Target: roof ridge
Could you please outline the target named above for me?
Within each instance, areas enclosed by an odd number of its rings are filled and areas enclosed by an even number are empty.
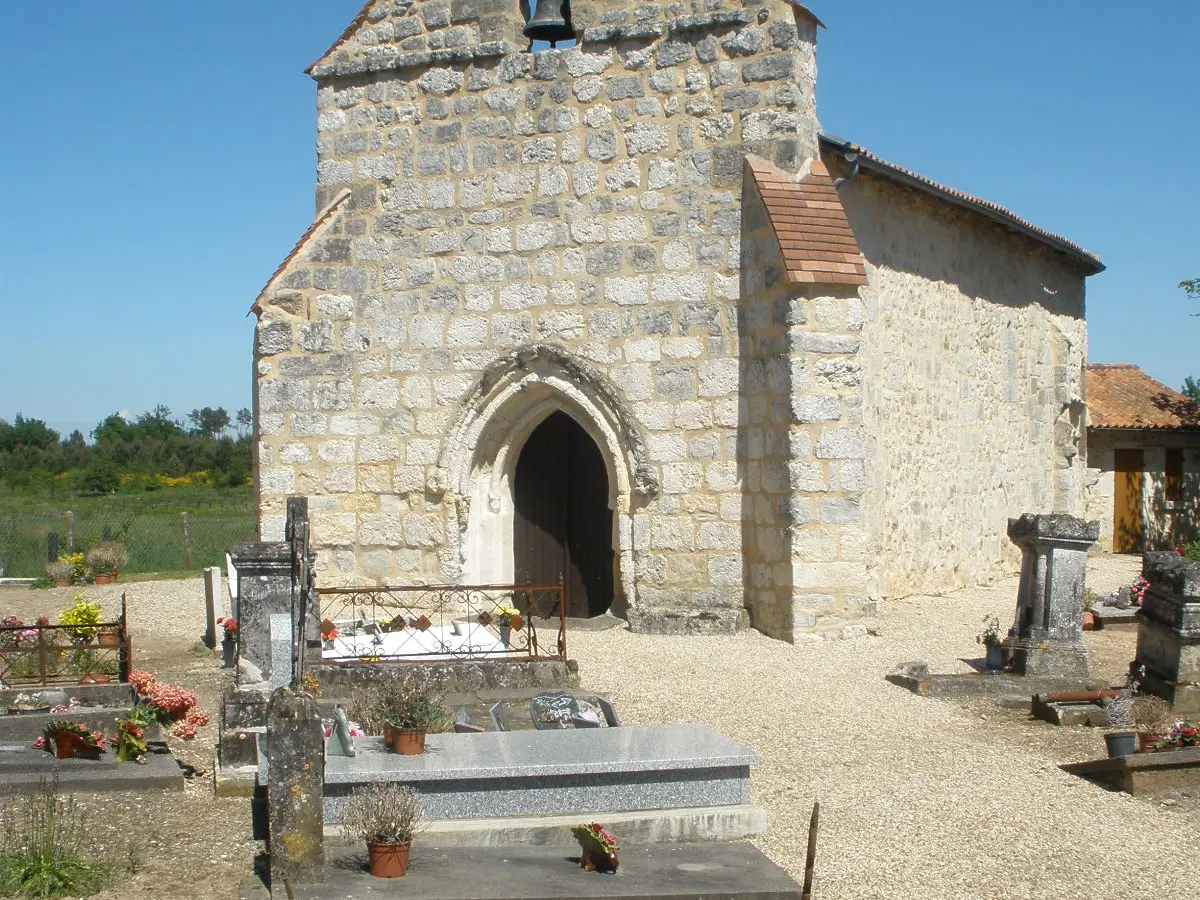
[[[296,242],[288,254],[268,279],[252,305],[248,313],[262,313],[262,300],[275,282],[304,248],[319,229],[331,219],[341,206],[351,195],[351,190],[343,189],[324,207],[320,210],[310,225]]]
[[[311,75],[314,69],[327,57],[347,42],[350,38],[366,21],[368,13],[376,0],[366,0],[364,5],[335,41],[314,61],[304,70],[305,74]]]

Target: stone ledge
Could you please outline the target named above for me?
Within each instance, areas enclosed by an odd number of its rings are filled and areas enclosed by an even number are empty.
[[[490,41],[471,46],[400,53],[388,48],[391,52],[382,52],[374,56],[351,60],[338,60],[313,68],[310,73],[315,80],[358,75],[430,65],[442,65],[504,56],[517,51],[506,41]]]
[[[733,634],[747,628],[749,624],[749,614],[745,608],[713,608],[701,611],[639,607],[628,610],[629,629],[635,633],[674,635],[708,635]]]

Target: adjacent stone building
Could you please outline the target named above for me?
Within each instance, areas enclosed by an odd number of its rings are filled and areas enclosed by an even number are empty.
[[[1005,524],[1018,511],[1083,513],[1084,278],[1104,268],[1094,256],[994,205],[933,182],[820,131],[815,112],[815,15],[787,0],[750,4],[713,0],[638,5],[604,0],[570,5],[577,46],[530,52],[518,3],[505,0],[372,0],[309,73],[317,81],[318,216],[256,300],[255,397],[260,530],[265,540],[280,537],[288,494],[308,495],[323,583],[543,583],[564,576],[572,614],[618,613],[639,630],[713,632],[751,625],[781,639],[860,632],[879,597],[957,586],[1017,567]]]
[[[1182,395],[1144,373],[1138,366],[1124,364],[1095,364],[1087,366],[1088,464],[1087,518],[1099,520],[1101,529],[1098,550],[1117,553],[1172,549],[1200,535],[1200,425],[1181,419],[1170,407],[1184,400]]]

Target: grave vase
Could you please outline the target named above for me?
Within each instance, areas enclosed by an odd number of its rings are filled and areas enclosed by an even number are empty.
[[[236,666],[237,654],[237,641],[225,637],[222,641],[222,660],[224,668],[233,668]]]
[[[1132,731],[1121,731],[1104,734],[1108,757],[1113,758],[1130,755],[1136,752],[1137,746],[1137,733]]]
[[[385,843],[368,841],[369,871],[372,876],[386,878],[402,877],[406,874],[409,852],[412,842],[398,843]]]
[[[391,747],[399,755],[419,755],[425,752],[426,731],[422,729],[407,729],[393,728],[392,732]]]
[[[510,647],[511,635],[511,625],[507,624],[502,624],[498,626],[499,636],[502,644],[506,649]]]

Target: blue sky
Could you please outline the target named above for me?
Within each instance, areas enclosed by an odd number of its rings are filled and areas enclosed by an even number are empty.
[[[294,0],[284,5],[216,0],[200,3],[84,3],[65,8],[28,0],[2,0],[0,26],[6,48],[0,178],[5,207],[0,217],[0,418],[22,413],[85,432],[110,411],[142,411],[164,402],[180,417],[195,406],[222,405],[233,411],[250,403],[252,321],[245,311],[313,214],[315,87],[303,72],[359,10],[359,0]],[[1200,307],[1175,287],[1185,277],[1200,277],[1200,176],[1193,161],[1200,143],[1200,67],[1194,59],[1200,4],[1162,0],[1135,8],[1127,3],[1029,0],[995,4],[925,0],[811,0],[828,29],[819,34],[818,113],[824,128],[930,177],[987,198],[1102,255],[1110,270],[1088,281],[1091,360],[1136,363],[1173,387],[1200,370],[1192,350],[1200,336]]]

